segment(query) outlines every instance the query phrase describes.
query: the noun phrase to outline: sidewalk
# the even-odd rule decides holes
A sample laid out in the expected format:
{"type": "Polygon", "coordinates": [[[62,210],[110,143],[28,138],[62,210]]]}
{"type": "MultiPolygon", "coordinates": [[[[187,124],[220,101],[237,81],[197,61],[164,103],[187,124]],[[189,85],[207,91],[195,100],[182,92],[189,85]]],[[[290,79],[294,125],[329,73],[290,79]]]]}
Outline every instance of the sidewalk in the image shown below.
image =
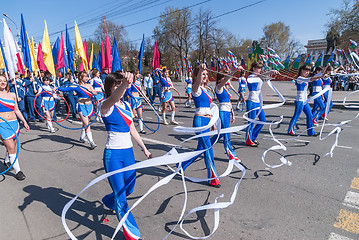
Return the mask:
{"type": "MultiPolygon", "coordinates": [[[[294,101],[296,97],[296,88],[294,83],[290,81],[272,81],[272,83],[276,88],[283,96],[286,100],[285,105],[294,105],[294,101]]],[[[279,98],[275,92],[274,92],[265,82],[262,87],[262,92],[263,96],[264,104],[278,103],[281,102],[279,98]]],[[[333,108],[345,108],[343,105],[343,101],[346,96],[353,91],[333,91],[332,99],[333,103],[333,108]]],[[[182,82],[174,82],[175,87],[179,92],[182,99],[186,99],[185,91],[186,83],[182,82]]],[[[354,94],[347,99],[346,104],[352,104],[359,105],[359,99],[358,95],[354,94]]],[[[231,83],[235,89],[238,89],[238,81],[232,81],[231,83]]],[[[215,87],[215,82],[210,82],[209,86],[213,88],[215,87]]],[[[233,96],[235,102],[238,98],[237,96],[233,96]]],[[[248,89],[246,89],[246,94],[248,97],[248,89]]],[[[177,97],[175,93],[174,95],[175,99],[177,97]]]]}

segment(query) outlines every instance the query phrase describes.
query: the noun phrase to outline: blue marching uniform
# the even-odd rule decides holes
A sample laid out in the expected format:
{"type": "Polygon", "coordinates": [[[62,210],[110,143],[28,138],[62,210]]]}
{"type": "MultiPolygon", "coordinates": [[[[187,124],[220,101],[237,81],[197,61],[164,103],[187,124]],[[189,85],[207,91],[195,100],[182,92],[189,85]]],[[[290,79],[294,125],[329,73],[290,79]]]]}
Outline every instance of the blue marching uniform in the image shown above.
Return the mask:
{"type": "MultiPolygon", "coordinates": [[[[262,79],[253,74],[247,77],[247,84],[249,93],[247,101],[247,111],[260,107],[260,103],[262,98],[261,88],[263,84],[263,83],[262,79]]],[[[251,122],[247,128],[246,131],[246,145],[254,145],[259,133],[261,130],[263,126],[263,124],[256,124],[254,128],[254,122],[251,122]]],[[[266,122],[266,118],[265,114],[263,110],[261,110],[258,116],[259,120],[262,122],[266,122]]],[[[255,119],[259,110],[259,109],[252,111],[247,115],[251,119],[255,119]]]]}
{"type": "Polygon", "coordinates": [[[240,77],[238,81],[239,81],[239,85],[238,92],[241,93],[245,93],[247,83],[244,77],[240,77]]]}
{"type": "Polygon", "coordinates": [[[189,78],[184,81],[187,83],[186,88],[186,93],[188,94],[192,93],[192,78],[189,78]]]}
{"type": "MultiPolygon", "coordinates": [[[[313,123],[316,123],[317,121],[318,116],[321,116],[325,111],[325,104],[324,104],[322,96],[320,96],[315,99],[314,98],[314,102],[312,110],[313,119],[313,123]]],[[[314,81],[312,81],[313,91],[312,96],[314,96],[319,93],[322,89],[323,82],[322,79],[318,79],[314,81]]]]}
{"type": "Polygon", "coordinates": [[[104,100],[104,95],[103,90],[104,88],[102,79],[96,77],[92,79],[92,85],[96,93],[96,98],[99,103],[104,100]]]}
{"type": "MultiPolygon", "coordinates": [[[[18,120],[7,121],[7,122],[1,120],[0,123],[0,135],[3,140],[7,140],[12,139],[19,135],[20,127],[18,121],[18,120]]],[[[0,112],[13,112],[15,108],[15,101],[10,99],[0,98],[0,112]]]]}
{"type": "MultiPolygon", "coordinates": [[[[232,107],[230,102],[231,96],[230,92],[224,87],[223,87],[220,92],[216,86],[215,91],[216,95],[219,102],[219,113],[221,124],[221,128],[227,128],[230,126],[231,116],[232,107]]],[[[221,134],[219,139],[218,140],[224,137],[224,148],[229,158],[229,159],[233,159],[238,160],[237,156],[231,145],[230,138],[230,133],[224,133],[226,134],[221,134]]],[[[212,145],[218,136],[213,136],[211,140],[212,145]]]]}
{"type": "Polygon", "coordinates": [[[18,103],[18,107],[24,118],[27,122],[27,114],[25,106],[25,85],[22,80],[18,79],[16,81],[16,85],[13,85],[10,81],[9,84],[10,92],[14,92],[17,96],[18,103]],[[16,86],[16,91],[15,89],[16,86]]]}
{"type": "Polygon", "coordinates": [[[153,94],[151,98],[151,102],[152,104],[154,100],[155,102],[156,95],[157,97],[157,94],[160,99],[162,94],[161,91],[160,77],[155,75],[154,75],[152,76],[153,80],[153,94]]]}
{"type": "MultiPolygon", "coordinates": [[[[196,108],[195,115],[193,121],[193,127],[201,127],[206,125],[210,122],[211,118],[211,114],[210,105],[212,100],[211,96],[205,88],[199,87],[198,92],[192,92],[194,101],[196,108]]],[[[210,136],[206,136],[204,137],[198,138],[198,144],[196,150],[201,150],[210,148],[204,152],[204,158],[207,169],[207,174],[208,178],[216,178],[209,181],[209,184],[215,186],[220,184],[217,173],[215,168],[213,151],[210,136]]],[[[192,163],[198,158],[196,157],[182,163],[183,171],[192,163]]],[[[208,129],[203,131],[198,133],[199,134],[211,131],[208,129]]]]}
{"type": "MultiPolygon", "coordinates": [[[[135,162],[130,132],[130,126],[133,121],[133,117],[131,109],[127,102],[123,102],[123,105],[117,104],[113,105],[106,114],[102,116],[108,135],[103,157],[103,161],[106,172],[109,172],[123,168],[134,164],[135,162]]],[[[132,193],[135,185],[136,177],[136,170],[132,170],[112,175],[114,176],[109,177],[109,182],[113,191],[112,193],[105,196],[102,200],[106,207],[116,210],[117,217],[120,221],[129,208],[126,197],[132,193]]],[[[140,239],[140,234],[139,229],[131,212],[130,212],[123,226],[124,234],[127,239],[140,239]]]]}
{"type": "Polygon", "coordinates": [[[313,129],[313,118],[309,103],[308,103],[304,105],[303,104],[307,99],[307,95],[308,83],[310,80],[310,78],[306,78],[299,76],[296,81],[297,92],[297,96],[295,100],[295,109],[294,114],[290,122],[288,130],[288,134],[293,135],[295,135],[295,132],[294,127],[302,112],[304,112],[306,116],[306,120],[307,132],[309,136],[311,136],[315,134],[314,130],[313,129]]]}
{"type": "MultiPolygon", "coordinates": [[[[65,92],[74,91],[76,92],[79,99],[84,98],[91,98],[92,96],[92,92],[91,92],[84,87],[83,87],[79,85],[73,85],[71,86],[58,88],[59,91],[65,92]]],[[[83,116],[86,117],[91,117],[94,113],[94,107],[92,103],[88,104],[86,104],[78,103],[78,110],[77,108],[78,113],[82,112],[83,116]]]]}
{"type": "MultiPolygon", "coordinates": [[[[329,77],[325,79],[321,79],[323,80],[323,89],[331,88],[332,79],[329,77]]],[[[324,100],[325,106],[326,106],[328,99],[329,92],[325,92],[324,95],[324,96],[325,102],[324,100]]],[[[333,104],[332,99],[329,104],[329,108],[328,113],[328,115],[331,110],[333,106],[333,104]]]]}
{"type": "Polygon", "coordinates": [[[172,85],[170,81],[165,77],[160,76],[160,82],[162,89],[162,96],[161,98],[162,102],[166,102],[165,103],[173,101],[173,97],[171,91],[167,88],[170,88],[172,85]]]}
{"type": "Polygon", "coordinates": [[[24,79],[26,92],[25,95],[25,102],[28,110],[29,116],[29,121],[35,121],[36,118],[35,117],[34,103],[35,95],[36,95],[34,91],[35,89],[35,84],[36,80],[32,82],[29,78],[26,78],[24,79]]]}
{"type": "MultiPolygon", "coordinates": [[[[37,111],[38,119],[43,122],[44,114],[42,106],[42,96],[40,95],[39,94],[36,98],[35,103],[35,107],[37,111]]],[[[41,90],[41,85],[42,85],[40,80],[36,78],[35,77],[35,82],[33,82],[34,88],[37,92],[36,94],[40,92],[41,90]]]]}
{"type": "MultiPolygon", "coordinates": [[[[78,98],[77,94],[73,91],[68,91],[65,96],[69,104],[70,111],[73,119],[76,119],[77,110],[76,105],[77,107],[78,98]]],[[[64,87],[68,87],[72,85],[71,81],[69,80],[68,80],[64,82],[64,87]]]]}
{"type": "Polygon", "coordinates": [[[131,84],[131,87],[126,90],[128,95],[129,97],[130,95],[130,100],[131,108],[133,109],[137,109],[142,108],[142,102],[140,97],[136,97],[132,95],[132,92],[137,92],[141,91],[141,87],[140,84],[136,83],[131,84]]]}

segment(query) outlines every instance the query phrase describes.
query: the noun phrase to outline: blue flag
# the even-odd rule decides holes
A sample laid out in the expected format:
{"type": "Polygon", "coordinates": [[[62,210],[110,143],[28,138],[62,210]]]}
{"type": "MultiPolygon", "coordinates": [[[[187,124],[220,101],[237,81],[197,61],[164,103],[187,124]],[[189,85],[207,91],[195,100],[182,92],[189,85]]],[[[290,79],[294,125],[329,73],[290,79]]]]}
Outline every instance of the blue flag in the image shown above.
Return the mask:
{"type": "Polygon", "coordinates": [[[94,68],[100,71],[101,70],[98,65],[98,61],[94,52],[93,53],[93,59],[91,68],[94,69],[94,68]]]}
{"type": "Polygon", "coordinates": [[[53,44],[52,52],[53,60],[55,67],[57,63],[58,52],[59,50],[60,40],[60,39],[59,36],[56,40],[54,46],[53,44]]]}
{"type": "Polygon", "coordinates": [[[101,58],[101,47],[99,50],[97,62],[97,66],[100,67],[97,69],[101,72],[102,71],[101,58]]]}
{"type": "Polygon", "coordinates": [[[114,71],[118,70],[122,71],[122,65],[119,52],[118,49],[116,38],[114,36],[114,40],[112,48],[112,72],[116,72],[114,71]]]}
{"type": "Polygon", "coordinates": [[[28,44],[27,35],[25,27],[24,19],[23,18],[23,14],[21,14],[21,29],[19,42],[22,47],[22,50],[24,59],[24,64],[29,71],[32,72],[31,60],[30,49],[28,44]]]}
{"type": "Polygon", "coordinates": [[[69,68],[68,59],[65,49],[64,50],[64,62],[65,66],[64,68],[60,68],[60,70],[63,74],[67,73],[69,68]],[[64,70],[65,68],[65,72],[64,70]]]}
{"type": "Polygon", "coordinates": [[[144,43],[145,45],[144,38],[144,33],[143,36],[142,42],[140,48],[140,50],[138,56],[139,63],[138,64],[138,68],[140,75],[141,73],[142,61],[144,50],[144,43]]]}
{"type": "Polygon", "coordinates": [[[71,43],[69,33],[68,35],[67,24],[66,26],[66,48],[68,60],[68,65],[69,65],[68,67],[72,73],[73,75],[75,71],[74,60],[73,49],[71,43]]]}

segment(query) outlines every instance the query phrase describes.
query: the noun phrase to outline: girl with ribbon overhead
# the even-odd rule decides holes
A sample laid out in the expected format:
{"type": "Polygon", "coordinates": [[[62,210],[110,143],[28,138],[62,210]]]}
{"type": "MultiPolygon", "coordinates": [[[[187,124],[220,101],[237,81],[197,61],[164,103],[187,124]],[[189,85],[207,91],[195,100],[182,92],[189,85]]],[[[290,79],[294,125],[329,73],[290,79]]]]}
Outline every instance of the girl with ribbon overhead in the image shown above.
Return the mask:
{"type": "MultiPolygon", "coordinates": [[[[195,114],[193,121],[193,127],[202,127],[208,125],[212,117],[212,113],[210,107],[212,101],[212,97],[204,87],[204,83],[206,82],[208,77],[206,68],[206,64],[200,64],[194,71],[194,75],[192,89],[192,94],[196,109],[195,114]]],[[[217,177],[218,175],[215,168],[213,151],[211,143],[211,138],[208,136],[198,138],[198,144],[196,150],[209,149],[204,152],[204,158],[207,169],[208,178],[213,178],[209,182],[210,185],[216,187],[220,187],[220,181],[217,177]]],[[[198,158],[196,157],[182,163],[183,171],[193,162],[198,158]]],[[[208,132],[211,130],[209,128],[197,134],[208,132]]]]}
{"type": "MultiPolygon", "coordinates": [[[[134,155],[132,146],[131,135],[142,149],[147,158],[151,158],[151,154],[147,149],[136,129],[133,122],[133,116],[130,105],[126,102],[122,101],[121,99],[125,92],[127,87],[133,80],[133,73],[127,73],[121,74],[116,72],[108,74],[105,80],[105,92],[106,98],[101,105],[100,110],[108,135],[103,157],[103,160],[106,172],[110,172],[116,170],[126,167],[135,163],[134,155]]],[[[134,188],[136,177],[136,171],[132,170],[116,174],[110,177],[109,180],[113,193],[105,196],[102,200],[106,207],[115,210],[119,221],[129,209],[127,202],[126,197],[132,193],[134,188]]],[[[131,212],[123,225],[123,230],[126,240],[140,239],[140,231],[131,212]]]]}
{"type": "Polygon", "coordinates": [[[97,146],[93,140],[92,133],[90,127],[90,118],[94,113],[94,106],[92,102],[92,96],[97,94],[91,85],[87,83],[88,79],[88,75],[85,71],[79,72],[78,85],[74,85],[67,87],[61,87],[56,89],[63,92],[74,91],[78,94],[78,111],[83,127],[81,131],[80,141],[85,143],[86,142],[90,142],[90,148],[93,149],[97,146]]]}
{"type": "MultiPolygon", "coordinates": [[[[321,96],[318,97],[314,99],[314,103],[312,109],[313,121],[313,125],[317,125],[318,116],[321,116],[324,112],[325,114],[325,105],[323,101],[323,97],[321,96]]],[[[312,96],[314,96],[319,93],[322,89],[323,82],[322,79],[319,78],[319,79],[312,81],[312,96]]],[[[316,67],[313,73],[313,75],[315,75],[323,70],[323,67],[319,66],[317,67],[316,67]]]]}
{"type": "Polygon", "coordinates": [[[168,70],[166,68],[163,70],[164,76],[162,76],[159,72],[160,81],[162,88],[162,95],[161,99],[162,105],[162,109],[163,123],[168,126],[168,122],[166,120],[166,112],[167,104],[169,104],[171,108],[172,112],[171,113],[171,120],[170,124],[177,125],[179,124],[175,120],[175,107],[174,100],[172,94],[170,90],[172,88],[174,88],[173,84],[169,76],[168,70]]]}
{"type": "MultiPolygon", "coordinates": [[[[331,79],[329,75],[330,75],[333,70],[333,67],[329,65],[328,64],[326,71],[323,73],[327,75],[328,76],[322,79],[323,83],[323,89],[331,88],[332,79],[331,79]]],[[[329,91],[326,91],[324,94],[324,102],[325,106],[326,106],[329,99],[329,91]]],[[[329,107],[327,115],[330,112],[333,105],[333,103],[331,99],[330,100],[329,107]]],[[[323,118],[328,116],[324,116],[324,112],[321,116],[323,118]]],[[[336,72],[336,71],[337,70],[333,71],[336,72]]]]}
{"type": "Polygon", "coordinates": [[[17,118],[22,121],[27,131],[29,131],[29,127],[26,121],[20,111],[17,104],[17,98],[15,93],[9,93],[9,84],[5,76],[6,75],[0,75],[0,132],[0,136],[2,141],[5,146],[6,150],[6,154],[4,164],[8,169],[12,164],[15,171],[15,178],[20,181],[26,178],[23,172],[21,171],[18,158],[16,160],[16,146],[15,137],[19,134],[20,128],[17,118]]]}
{"type": "Polygon", "coordinates": [[[294,127],[302,112],[304,111],[306,118],[307,134],[310,136],[316,136],[320,133],[316,133],[313,129],[313,118],[310,106],[307,100],[307,96],[308,82],[316,80],[325,76],[321,72],[312,77],[308,77],[310,70],[310,66],[304,65],[299,68],[298,75],[296,80],[297,96],[295,100],[295,109],[294,114],[290,122],[288,130],[288,135],[296,135],[295,132],[294,127]]]}
{"type": "MultiPolygon", "coordinates": [[[[279,72],[275,70],[271,70],[267,72],[262,74],[263,63],[255,61],[252,64],[249,72],[251,73],[247,79],[247,84],[249,92],[247,101],[247,105],[248,117],[254,120],[257,116],[261,122],[266,122],[265,112],[262,109],[263,104],[263,100],[262,96],[261,89],[263,82],[262,78],[267,78],[271,74],[278,74],[279,72]]],[[[246,140],[245,144],[248,146],[256,147],[260,144],[256,139],[264,124],[259,123],[255,124],[254,122],[250,122],[249,126],[247,127],[246,134],[246,140]]]]}
{"type": "MultiPolygon", "coordinates": [[[[219,113],[221,124],[221,128],[228,128],[230,125],[230,123],[234,123],[235,119],[234,111],[231,102],[231,94],[229,91],[230,84],[229,81],[231,78],[227,75],[225,76],[220,73],[217,74],[215,91],[219,104],[219,113]]],[[[224,137],[224,148],[230,160],[234,159],[239,162],[239,160],[237,156],[231,145],[230,138],[230,133],[220,134],[220,138],[224,137]]],[[[216,140],[218,136],[212,136],[211,140],[212,145],[216,140]]]]}

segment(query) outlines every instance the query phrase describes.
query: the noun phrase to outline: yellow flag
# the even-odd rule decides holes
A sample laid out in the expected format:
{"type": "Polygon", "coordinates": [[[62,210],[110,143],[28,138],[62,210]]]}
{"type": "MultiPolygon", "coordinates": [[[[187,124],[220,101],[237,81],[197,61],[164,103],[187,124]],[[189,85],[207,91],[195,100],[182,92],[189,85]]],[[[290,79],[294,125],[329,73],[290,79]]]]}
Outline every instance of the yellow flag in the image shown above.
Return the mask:
{"type": "Polygon", "coordinates": [[[6,68],[5,61],[5,60],[2,54],[2,52],[0,49],[0,69],[5,69],[6,68]]]}
{"type": "Polygon", "coordinates": [[[92,47],[90,57],[89,63],[89,67],[92,68],[93,58],[93,44],[92,42],[92,47]]]}
{"type": "Polygon", "coordinates": [[[38,70],[37,61],[34,49],[33,40],[32,38],[32,44],[30,41],[27,33],[26,32],[27,38],[27,39],[30,51],[31,63],[32,70],[34,73],[38,70]]]}
{"type": "Polygon", "coordinates": [[[86,56],[84,49],[83,44],[79,30],[77,26],[77,24],[75,20],[75,45],[76,53],[81,57],[85,72],[86,71],[88,70],[88,64],[86,56]]]}
{"type": "Polygon", "coordinates": [[[56,76],[55,68],[53,60],[52,51],[51,47],[48,33],[47,28],[46,22],[44,19],[45,25],[45,27],[43,36],[42,47],[44,63],[49,71],[55,78],[56,76]]]}

